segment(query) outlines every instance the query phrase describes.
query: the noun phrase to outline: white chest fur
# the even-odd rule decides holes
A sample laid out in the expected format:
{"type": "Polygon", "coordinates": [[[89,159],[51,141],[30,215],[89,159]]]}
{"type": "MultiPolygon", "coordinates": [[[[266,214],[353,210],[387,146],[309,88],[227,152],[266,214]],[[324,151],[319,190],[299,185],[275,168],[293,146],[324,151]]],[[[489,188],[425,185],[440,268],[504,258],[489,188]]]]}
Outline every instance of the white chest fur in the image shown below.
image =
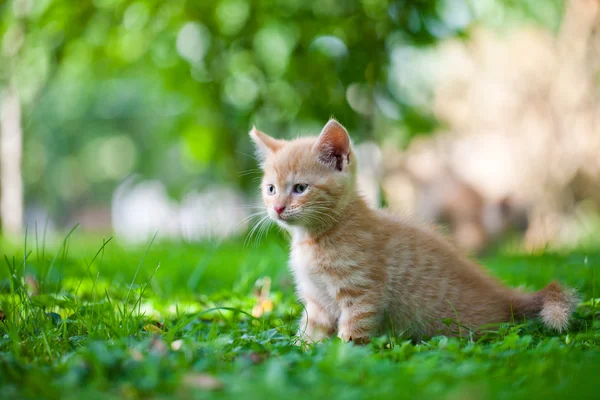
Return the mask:
{"type": "Polygon", "coordinates": [[[309,296],[314,300],[320,300],[327,292],[327,279],[319,273],[323,261],[319,254],[318,249],[314,246],[309,245],[305,243],[293,243],[290,256],[290,266],[295,277],[298,288],[299,295],[304,299],[309,296]]]}
{"type": "Polygon", "coordinates": [[[307,300],[319,303],[323,307],[327,309],[334,316],[339,316],[340,311],[336,299],[336,295],[339,289],[343,284],[339,279],[325,272],[328,270],[335,269],[341,260],[337,259],[335,255],[303,236],[297,235],[292,241],[292,246],[290,258],[290,265],[296,281],[298,296],[305,305],[307,300]]]}

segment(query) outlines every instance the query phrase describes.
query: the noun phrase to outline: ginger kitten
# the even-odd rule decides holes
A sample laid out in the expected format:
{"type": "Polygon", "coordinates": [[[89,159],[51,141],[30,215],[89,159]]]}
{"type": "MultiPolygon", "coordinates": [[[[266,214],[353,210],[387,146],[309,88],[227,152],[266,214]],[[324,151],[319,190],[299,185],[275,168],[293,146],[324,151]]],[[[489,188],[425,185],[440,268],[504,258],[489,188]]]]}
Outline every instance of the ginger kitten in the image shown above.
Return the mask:
{"type": "Polygon", "coordinates": [[[372,336],[382,332],[385,324],[391,324],[395,332],[417,338],[439,334],[463,334],[487,324],[540,316],[548,327],[561,331],[567,327],[569,318],[577,302],[573,292],[554,283],[537,293],[527,293],[505,286],[435,233],[413,225],[381,210],[370,209],[358,193],[356,186],[356,159],[349,136],[344,127],[334,120],[329,120],[318,137],[310,137],[287,141],[275,139],[253,128],[250,135],[256,146],[263,167],[262,194],[269,216],[291,233],[291,268],[295,277],[298,296],[306,308],[299,327],[299,335],[308,342],[321,340],[336,333],[344,341],[366,342],[372,336]],[[452,318],[457,323],[449,326],[441,321],[452,318]]]}

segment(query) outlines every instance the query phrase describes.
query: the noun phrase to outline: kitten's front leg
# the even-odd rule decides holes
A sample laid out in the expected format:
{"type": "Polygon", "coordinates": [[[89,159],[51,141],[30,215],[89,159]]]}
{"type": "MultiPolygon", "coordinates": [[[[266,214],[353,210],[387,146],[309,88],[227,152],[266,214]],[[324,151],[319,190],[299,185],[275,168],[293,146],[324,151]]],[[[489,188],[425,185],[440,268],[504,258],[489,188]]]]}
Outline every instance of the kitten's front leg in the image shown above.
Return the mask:
{"type": "Polygon", "coordinates": [[[306,308],[299,324],[298,335],[301,339],[309,343],[318,342],[334,334],[335,332],[335,322],[331,316],[325,308],[315,301],[307,299],[306,304],[306,308]]]}
{"type": "Polygon", "coordinates": [[[358,344],[364,344],[369,343],[371,335],[375,334],[381,322],[381,313],[378,304],[374,302],[372,297],[365,296],[357,298],[343,298],[340,303],[341,309],[341,313],[338,331],[338,337],[347,342],[352,341],[358,344]]]}

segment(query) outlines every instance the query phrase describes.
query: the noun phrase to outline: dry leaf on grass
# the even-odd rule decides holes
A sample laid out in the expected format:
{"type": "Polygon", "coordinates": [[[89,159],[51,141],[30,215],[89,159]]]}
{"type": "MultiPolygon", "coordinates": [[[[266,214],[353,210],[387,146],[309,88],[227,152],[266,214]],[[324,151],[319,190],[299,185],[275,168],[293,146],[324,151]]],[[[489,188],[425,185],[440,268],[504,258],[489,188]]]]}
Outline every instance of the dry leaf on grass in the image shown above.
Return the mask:
{"type": "Polygon", "coordinates": [[[253,307],[252,314],[254,317],[259,318],[265,313],[271,312],[274,306],[273,301],[269,298],[270,296],[271,281],[270,277],[264,277],[256,281],[255,287],[255,294],[258,300],[257,304],[253,307]]]}
{"type": "Polygon", "coordinates": [[[188,387],[197,389],[208,390],[221,390],[224,386],[222,382],[213,376],[208,374],[202,373],[191,373],[184,376],[182,380],[183,384],[188,387]]]}
{"type": "Polygon", "coordinates": [[[171,343],[171,349],[175,351],[177,351],[181,349],[183,342],[180,338],[179,340],[176,340],[171,343]]]}
{"type": "Polygon", "coordinates": [[[268,357],[269,356],[268,353],[261,353],[253,352],[248,355],[249,360],[254,364],[262,364],[268,357]]]}
{"type": "Polygon", "coordinates": [[[144,358],[143,354],[137,349],[133,348],[128,350],[129,354],[134,361],[142,361],[144,358]]]}
{"type": "Polygon", "coordinates": [[[145,326],[144,327],[143,329],[147,332],[157,334],[164,334],[164,332],[161,328],[161,326],[157,326],[158,322],[157,324],[149,324],[145,326]]]}
{"type": "Polygon", "coordinates": [[[31,296],[37,296],[38,294],[38,284],[36,279],[35,276],[31,275],[32,274],[27,274],[25,278],[25,282],[28,287],[29,287],[29,291],[31,296]]]}
{"type": "Polygon", "coordinates": [[[154,335],[152,339],[150,346],[150,351],[161,355],[165,355],[168,351],[168,347],[166,343],[158,336],[154,335]]]}

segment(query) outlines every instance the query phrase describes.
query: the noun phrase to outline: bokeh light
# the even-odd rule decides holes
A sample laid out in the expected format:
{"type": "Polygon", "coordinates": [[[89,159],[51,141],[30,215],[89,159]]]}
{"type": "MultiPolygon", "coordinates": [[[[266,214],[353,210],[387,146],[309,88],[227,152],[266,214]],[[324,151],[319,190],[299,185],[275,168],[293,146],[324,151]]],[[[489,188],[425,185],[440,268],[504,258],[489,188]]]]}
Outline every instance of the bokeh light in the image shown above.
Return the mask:
{"type": "MultiPolygon", "coordinates": [[[[135,206],[142,210],[130,214],[114,211],[108,225],[125,235],[124,221],[145,226],[138,239],[177,213],[191,216],[184,229],[177,223],[163,234],[196,241],[204,235],[221,235],[216,220],[200,215],[201,206],[219,193],[224,208],[243,202],[247,207],[255,201],[257,171],[252,146],[246,135],[252,123],[275,136],[286,138],[317,133],[328,117],[335,116],[348,128],[357,146],[365,142],[363,183],[369,198],[403,212],[443,222],[436,207],[451,207],[454,200],[479,205],[480,226],[490,226],[486,243],[502,236],[500,225],[516,226],[510,215],[526,215],[531,223],[524,234],[529,245],[552,242],[579,227],[588,233],[592,214],[598,210],[596,186],[600,178],[597,156],[595,73],[598,63],[594,4],[572,0],[508,2],[485,0],[410,2],[378,0],[316,2],[229,0],[193,3],[119,0],[83,1],[78,8],[62,2],[15,0],[3,7],[1,86],[17,89],[19,109],[17,141],[23,142],[22,162],[15,165],[24,188],[22,199],[23,220],[31,221],[32,215],[46,215],[60,230],[93,210],[135,206]],[[150,206],[137,204],[145,198],[162,211],[149,223],[150,206]],[[472,193],[470,200],[455,200],[449,193],[472,193]],[[191,226],[204,220],[207,226],[197,231],[191,226]]],[[[242,218],[249,213],[230,210],[229,214],[242,218]]]]}

